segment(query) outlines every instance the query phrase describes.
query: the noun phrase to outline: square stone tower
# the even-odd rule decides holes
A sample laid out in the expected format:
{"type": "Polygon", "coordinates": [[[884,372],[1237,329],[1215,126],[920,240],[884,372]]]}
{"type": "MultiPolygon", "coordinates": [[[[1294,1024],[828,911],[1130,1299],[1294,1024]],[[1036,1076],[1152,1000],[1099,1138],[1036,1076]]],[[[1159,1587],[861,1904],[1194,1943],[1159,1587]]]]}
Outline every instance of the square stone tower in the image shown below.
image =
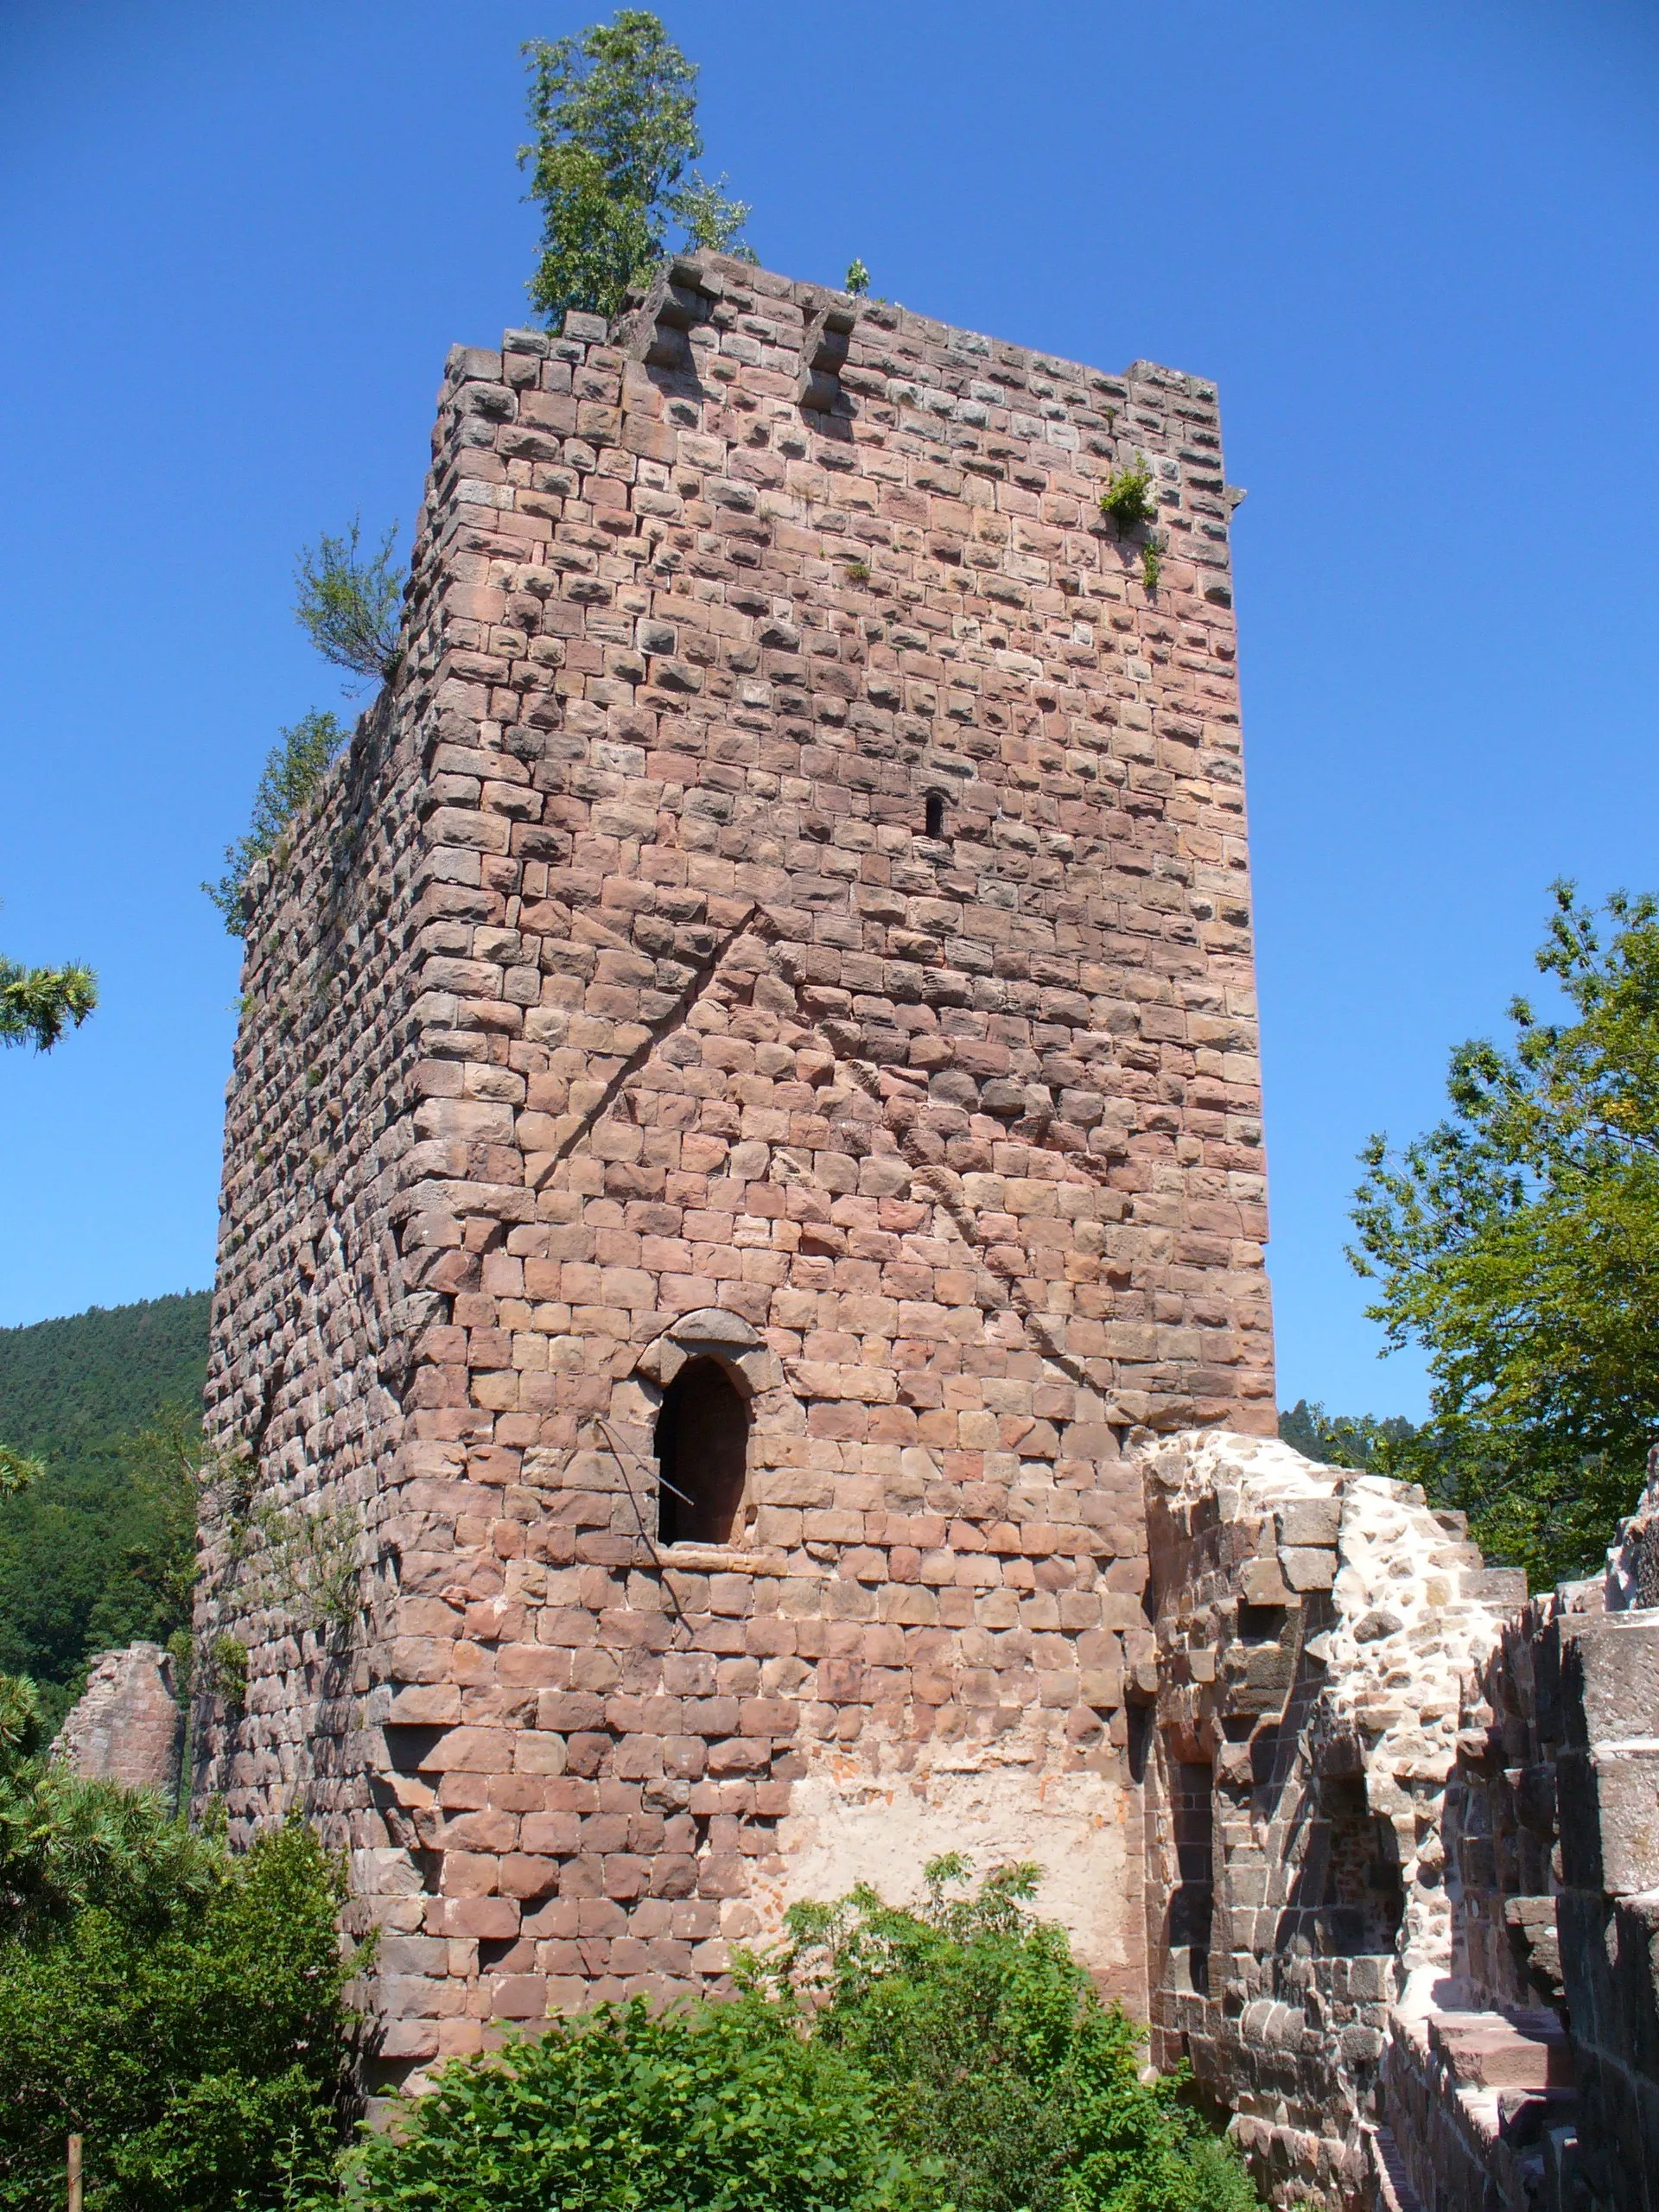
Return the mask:
{"type": "Polygon", "coordinates": [[[1153,1679],[1141,1478],[1120,1454],[1135,1432],[1274,1427],[1255,1000],[1225,486],[1214,388],[1145,362],[1114,377],[718,257],[678,262],[613,329],[588,316],[450,357],[416,548],[401,662],[320,798],[250,888],[245,1009],[228,1109],[193,1745],[196,1794],[223,1793],[243,1828],[300,1804],[350,1852],[360,1910],[383,1923],[378,1995],[393,2068],[479,2047],[501,2023],[631,1989],[718,1986],[732,1943],[765,1939],[787,1901],[870,1878],[902,1896],[939,1849],[1034,1859],[1103,1985],[1145,2004],[1141,1770],[1153,1679]],[[1115,475],[1145,464],[1157,521],[1121,530],[1099,504],[1115,475]]]}

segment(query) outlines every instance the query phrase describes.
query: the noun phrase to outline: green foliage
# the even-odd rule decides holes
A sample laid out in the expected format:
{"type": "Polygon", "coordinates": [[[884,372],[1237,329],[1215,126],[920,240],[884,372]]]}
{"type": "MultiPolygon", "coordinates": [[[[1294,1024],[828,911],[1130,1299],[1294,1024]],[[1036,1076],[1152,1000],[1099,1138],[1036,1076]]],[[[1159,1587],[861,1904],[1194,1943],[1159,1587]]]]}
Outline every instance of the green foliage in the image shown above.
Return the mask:
{"type": "Polygon", "coordinates": [[[394,521],[371,559],[361,547],[359,519],[354,517],[344,537],[321,536],[315,546],[303,549],[296,567],[296,616],[325,659],[366,680],[389,680],[397,669],[404,573],[393,557],[397,526],[394,521]]]}
{"type": "Polygon", "coordinates": [[[26,968],[0,956],[0,1047],[32,1043],[41,1052],[50,1051],[60,1039],[66,1026],[79,1027],[97,1006],[97,985],[94,972],[81,964],[56,968],[26,968]]]}
{"type": "Polygon", "coordinates": [[[1510,1051],[1475,1039],[1452,1052],[1448,1083],[1452,1116],[1394,1155],[1380,1135],[1369,1144],[1352,1215],[1359,1237],[1350,1261],[1382,1287],[1368,1314],[1384,1325],[1390,1350],[1413,1340],[1427,1348],[1433,1382],[1430,1420],[1400,1446],[1397,1466],[1469,1511],[1477,1540],[1543,1583],[1592,1567],[1639,1491],[1648,1449],[1659,1435],[1659,907],[1652,899],[1611,898],[1603,923],[1558,884],[1555,912],[1536,965],[1561,988],[1573,1019],[1546,1021],[1520,998],[1509,1009],[1515,1033],[1510,1051]]]}
{"type": "Polygon", "coordinates": [[[257,861],[276,853],[294,816],[314,798],[324,775],[346,743],[347,734],[332,713],[312,711],[293,727],[281,730],[279,741],[269,754],[256,792],[250,830],[234,844],[226,848],[226,873],[217,881],[201,887],[220,912],[230,934],[242,936],[248,921],[244,888],[248,874],[257,861]]]}
{"type": "Polygon", "coordinates": [[[723,195],[724,176],[712,185],[686,168],[702,154],[693,88],[698,72],[669,38],[659,19],[648,10],[621,9],[609,25],[592,24],[576,37],[525,44],[531,78],[528,112],[534,142],[519,149],[519,162],[531,174],[529,195],[543,208],[542,255],[529,287],[536,308],[557,324],[569,308],[614,316],[630,287],[643,283],[668,249],[670,227],[677,225],[684,247],[752,254],[739,243],[748,206],[723,195]]]}
{"type": "Polygon", "coordinates": [[[678,2005],[654,2017],[644,1999],[552,2023],[538,2041],[513,2044],[497,2058],[449,2064],[428,2094],[408,2106],[391,2134],[369,2138],[356,2154],[349,2200],[363,2212],[863,2212],[929,2201],[914,2194],[918,2183],[881,2140],[865,2082],[836,2053],[802,2031],[793,2002],[751,1993],[724,2003],[678,2005]]]}
{"type": "Polygon", "coordinates": [[[353,1507],[282,1508],[268,1504],[253,1516],[252,1528],[264,1546],[253,1586],[256,1602],[285,1610],[298,1626],[315,1629],[350,1627],[358,1618],[359,1602],[357,1546],[363,1529],[360,1517],[353,1507]]]}
{"type": "Polygon", "coordinates": [[[1098,501],[1101,512],[1113,521],[1121,532],[1151,522],[1158,512],[1151,470],[1143,455],[1137,457],[1135,464],[1111,473],[1098,501]]]}
{"type": "MultiPolygon", "coordinates": [[[[25,1827],[52,1840],[22,1870],[43,1862],[51,1908],[15,1922],[0,1944],[0,2205],[23,2212],[58,2200],[66,2134],[84,2134],[87,2212],[276,2212],[304,2188],[326,2183],[334,2166],[355,2024],[341,1994],[351,1971],[334,1931],[343,1879],[308,1827],[297,1818],[233,1859],[219,1838],[194,1834],[147,1798],[15,1758],[0,1787],[33,1806],[25,1827]]],[[[0,1891],[10,1898],[20,1879],[11,1828],[0,1820],[0,1891]]],[[[0,1688],[0,1730],[9,1707],[0,1688]]]]}
{"type": "Polygon", "coordinates": [[[855,256],[847,270],[844,283],[845,291],[856,297],[865,296],[868,294],[871,279],[869,271],[861,257],[855,256]]]}
{"type": "Polygon", "coordinates": [[[1141,2081],[1137,2034],[1117,2007],[1103,2005],[1058,1927],[1039,1921],[1025,1909],[1039,1870],[1026,1865],[994,1872],[971,1894],[950,1895],[970,1869],[954,1853],[927,1868],[928,1900],[915,1912],[889,1907],[866,1888],[831,1906],[796,1906],[789,1915],[793,1946],[781,1964],[818,1997],[816,2037],[852,2061],[874,2083],[876,2108],[895,2147],[912,2160],[938,2162],[940,2196],[958,2212],[1248,2212],[1258,2202],[1236,2152],[1212,2136],[1185,2102],[1178,2080],[1141,2081]]]}
{"type": "Polygon", "coordinates": [[[44,1463],[37,1458],[23,1454],[9,1446],[0,1445],[0,1497],[19,1494],[41,1478],[45,1473],[44,1463]]]}
{"type": "Polygon", "coordinates": [[[1103,2006],[1061,1932],[1026,1911],[1037,1870],[1008,1868],[964,1897],[946,1894],[967,1875],[965,1861],[947,1858],[929,1869],[930,1898],[918,1913],[888,1909],[872,1891],[791,1912],[791,1943],[765,1960],[739,1960],[739,1994],[725,2002],[677,2005],[655,2016],[644,1999],[550,2023],[542,2038],[443,2068],[432,2091],[405,2107],[390,2132],[368,2138],[348,2161],[347,2200],[365,2212],[1259,2212],[1238,2157],[1203,2126],[1176,2082],[1142,2082],[1136,2034],[1116,2008],[1103,2006]]]}
{"type": "Polygon", "coordinates": [[[1159,588],[1161,573],[1161,548],[1149,537],[1141,549],[1142,581],[1144,588],[1149,595],[1155,595],[1159,588]]]}
{"type": "Polygon", "coordinates": [[[44,1473],[21,1493],[0,1496],[0,1669],[35,1678],[51,1725],[68,1708],[89,1654],[143,1637],[164,1643],[188,1623],[194,1560],[196,1415],[206,1370],[209,1294],[190,1294],[0,1332],[0,1430],[17,1453],[43,1463],[44,1473]]]}
{"type": "Polygon", "coordinates": [[[1330,1415],[1322,1403],[1304,1399],[1279,1418],[1280,1439],[1310,1459],[1325,1465],[1390,1475],[1396,1471],[1396,1450],[1411,1440],[1415,1433],[1412,1424],[1402,1417],[1330,1415]]]}
{"type": "Polygon", "coordinates": [[[54,1936],[87,1910],[118,1910],[131,1929],[152,1933],[168,1925],[181,1900],[203,1900],[213,1883],[214,1861],[206,1845],[149,1794],[128,1791],[111,1783],[83,1777],[45,1756],[47,1732],[37,1693],[27,1678],[0,1676],[0,1973],[11,1954],[5,1947],[54,1936]]]}
{"type": "Polygon", "coordinates": [[[202,1685],[212,1694],[218,1696],[230,1711],[239,1712],[245,1703],[248,1678],[247,1647],[233,1635],[225,1631],[213,1638],[207,1651],[202,1685]]]}

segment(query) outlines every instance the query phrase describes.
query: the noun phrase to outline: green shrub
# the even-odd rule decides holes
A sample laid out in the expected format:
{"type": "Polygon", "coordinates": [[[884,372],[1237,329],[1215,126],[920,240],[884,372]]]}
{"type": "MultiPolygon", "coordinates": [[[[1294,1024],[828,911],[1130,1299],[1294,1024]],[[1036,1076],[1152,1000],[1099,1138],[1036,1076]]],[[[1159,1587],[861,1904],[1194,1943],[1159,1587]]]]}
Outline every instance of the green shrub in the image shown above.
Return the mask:
{"type": "Polygon", "coordinates": [[[232,1857],[220,1836],[194,1832],[149,1796],[80,1778],[41,1757],[38,1707],[27,1684],[0,1677],[0,2207],[31,2211],[59,2201],[67,2134],[85,2137],[86,2212],[276,2212],[301,2187],[328,2184],[335,2165],[355,2023],[341,1993],[350,1972],[334,1930],[343,1886],[340,1870],[298,1818],[232,1857]]]}
{"type": "Polygon", "coordinates": [[[1114,522],[1121,531],[1153,521],[1157,511],[1151,470],[1143,456],[1138,456],[1135,464],[1112,473],[1098,502],[1102,512],[1114,522]]]}
{"type": "Polygon", "coordinates": [[[369,2138],[353,2156],[347,2200],[363,2212],[1259,2212],[1239,2158],[1189,2108],[1180,2081],[1141,2081],[1137,2034],[1117,2009],[1102,2005],[1060,1931],[1025,1911],[1036,1870],[1007,1869],[968,1896],[947,1896],[964,1863],[945,1859],[929,1869],[930,1899],[918,1913],[892,1910],[866,1890],[836,1905],[795,1908],[790,1946],[764,1960],[740,1962],[740,1994],[724,2002],[680,2005],[654,2017],[644,1999],[550,2024],[543,2039],[443,2069],[431,2094],[404,2107],[391,2134],[369,2138]]]}
{"type": "Polygon", "coordinates": [[[377,682],[391,678],[397,667],[404,575],[393,558],[397,524],[391,524],[372,559],[360,550],[360,523],[355,517],[343,537],[321,536],[315,547],[304,548],[296,564],[296,617],[326,659],[359,677],[377,682]]]}
{"type": "Polygon", "coordinates": [[[517,2042],[495,2058],[455,2062],[442,2069],[431,2093],[405,2107],[391,2135],[370,2137],[356,2154],[349,2201],[362,2212],[859,2212],[936,2202],[885,2143],[873,2115],[868,2086],[840,2055],[804,2033],[793,2000],[752,1993],[725,2003],[682,2005],[654,2016],[643,1999],[551,2023],[539,2041],[517,2042]]]}
{"type": "Polygon", "coordinates": [[[14,1955],[9,1947],[51,1936],[86,1910],[117,1907],[128,1924],[143,1934],[163,1928],[185,1906],[204,1903],[214,1882],[219,1855],[212,1846],[169,1814],[156,1796],[84,1777],[45,1757],[46,1730],[35,1688],[29,1680],[0,1675],[0,1974],[14,1955]]]}
{"type": "Polygon", "coordinates": [[[968,1873],[966,1861],[948,1855],[926,1869],[929,1898],[917,1912],[887,1907],[873,1891],[860,1889],[835,1906],[796,1906],[790,1916],[793,1944],[780,1969],[814,1988],[820,2000],[817,2038],[852,2062],[873,2083],[876,2109],[895,2149],[913,2158],[930,2154],[943,2163],[941,2199],[960,2212],[1254,2212],[1257,2199],[1236,2152],[1213,2137],[1185,2101],[1179,2079],[1141,2080],[1138,2034],[1117,2006],[1103,2005],[1060,1928],[1038,1921],[1024,1909],[1039,1871],[1027,1865],[991,1874],[972,1895],[947,1894],[968,1873]]]}
{"type": "Polygon", "coordinates": [[[222,914],[230,934],[241,936],[247,921],[244,887],[248,873],[257,861],[276,852],[292,817],[315,796],[324,774],[346,742],[346,734],[333,713],[313,711],[291,728],[282,729],[278,744],[270,752],[255,797],[250,830],[239,841],[226,849],[226,873],[216,882],[201,887],[222,914]]]}

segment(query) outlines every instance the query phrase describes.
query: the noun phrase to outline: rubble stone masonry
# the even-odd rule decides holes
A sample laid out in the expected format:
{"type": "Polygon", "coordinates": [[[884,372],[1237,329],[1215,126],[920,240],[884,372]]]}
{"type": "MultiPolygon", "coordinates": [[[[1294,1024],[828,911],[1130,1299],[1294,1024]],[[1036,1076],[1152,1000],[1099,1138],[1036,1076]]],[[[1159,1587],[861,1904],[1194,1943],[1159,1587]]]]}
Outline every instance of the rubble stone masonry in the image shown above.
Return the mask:
{"type": "Polygon", "coordinates": [[[229,1106],[207,1426],[217,1456],[204,1531],[193,1783],[226,1796],[238,1833],[300,1804],[351,1854],[359,1910],[382,1923],[376,1997],[394,2075],[594,1996],[720,1986],[732,1944],[766,1937],[788,1900],[871,1878],[903,1895],[940,1848],[1034,1859],[1103,1985],[1147,2009],[1142,1785],[1129,1702],[1156,1689],[1139,1435],[1274,1427],[1249,899],[1225,486],[1214,388],[1143,362],[1115,377],[718,257],[679,264],[611,330],[589,316],[450,356],[415,551],[401,663],[318,800],[251,888],[243,1018],[229,1106]],[[1098,506],[1111,474],[1144,457],[1154,475],[1161,574],[1098,506]]]}

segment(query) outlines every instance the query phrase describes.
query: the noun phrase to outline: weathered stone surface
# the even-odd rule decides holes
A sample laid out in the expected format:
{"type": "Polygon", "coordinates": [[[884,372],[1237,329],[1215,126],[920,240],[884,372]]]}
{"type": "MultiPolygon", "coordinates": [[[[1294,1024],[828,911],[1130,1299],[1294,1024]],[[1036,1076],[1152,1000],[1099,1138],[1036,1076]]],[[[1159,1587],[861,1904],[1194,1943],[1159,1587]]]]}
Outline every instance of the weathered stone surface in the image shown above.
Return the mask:
{"type": "Polygon", "coordinates": [[[208,1426],[220,1470],[207,1516],[198,1642],[245,1647],[245,1696],[202,1666],[195,1789],[225,1793],[238,1836],[301,1802],[352,1854],[359,1910],[423,1949],[383,1976],[389,2055],[404,2063],[480,2047],[494,2023],[594,1997],[722,1986],[731,1944],[766,1936],[791,1897],[873,1869],[900,1892],[942,1847],[1038,1858],[1102,1983],[1145,2007],[1140,1801],[1124,1685],[1147,1687],[1145,1514],[1133,1433],[1274,1425],[1249,904],[1224,486],[1214,388],[1143,362],[1117,378],[713,257],[683,261],[609,333],[589,316],[449,357],[397,675],[254,891],[226,1147],[208,1426]],[[741,1499],[720,1541],[660,1542],[664,1395],[700,1357],[729,1377],[747,1426],[741,1499]],[[1098,505],[1111,474],[1144,454],[1159,487],[1161,581],[1098,505]]]}
{"type": "Polygon", "coordinates": [[[1560,1641],[1560,1692],[1567,1741],[1580,1747],[1653,1736],[1659,1711],[1659,1618],[1617,1611],[1562,1621],[1560,1641]]]}
{"type": "Polygon", "coordinates": [[[154,1789],[170,1801],[177,1792],[184,1718],[174,1694],[172,1660],[162,1646],[142,1641],[122,1650],[99,1654],[91,1662],[86,1689],[67,1717],[52,1748],[52,1754],[86,1777],[112,1780],[129,1789],[154,1789]]]}
{"type": "Polygon", "coordinates": [[[198,1633],[195,1790],[225,1795],[238,1838],[301,1803],[352,1856],[355,1919],[381,1923],[381,2056],[404,2074],[593,1998],[724,1988],[733,1945],[766,1938],[791,1899],[867,1879],[903,1896],[940,1849],[1037,1860],[1084,1958],[1224,2102],[1264,2185],[1285,2205],[1633,2206],[1659,2161],[1654,2069],[1651,1622],[1630,1611],[1659,1599],[1659,1486],[1598,1579],[1535,1602],[1413,1487],[1306,1463],[1276,1442],[1226,491],[1213,389],[1141,362],[1117,378],[714,257],[679,260],[611,331],[592,316],[449,357],[397,675],[284,846],[256,872],[226,1144],[198,1633]],[[673,1422],[694,1384],[741,1427],[732,1509],[673,1540],[673,1422]],[[1152,463],[1166,547],[1158,589],[1097,505],[1109,474],[1140,454],[1152,463]],[[1533,2016],[1565,2004],[1576,2089],[1561,2085],[1560,2029],[1533,2016]]]}
{"type": "Polygon", "coordinates": [[[1653,2212],[1659,2163],[1659,1669],[1655,1667],[1650,1551],[1659,1523],[1659,1484],[1650,1484],[1610,1554],[1606,1573],[1532,1599],[1510,1619],[1479,1672],[1464,1685],[1457,1767],[1446,1794],[1443,1833],[1448,1890],[1453,1901],[1452,1971],[1440,1988],[1462,2007],[1425,2039],[1403,2009],[1396,2011],[1381,2077],[1381,2108],[1398,2166],[1428,2212],[1570,2212],[1608,2207],[1653,2212]],[[1493,2062],[1468,2044],[1468,2023],[1498,2021],[1535,2042],[1541,2024],[1554,2052],[1546,2082],[1499,2089],[1493,2062]]]}
{"type": "Polygon", "coordinates": [[[1640,1748],[1619,1745],[1586,1751],[1565,1748],[1557,1762],[1563,1883],[1567,1886],[1599,1891],[1610,1897],[1627,1896],[1659,1887],[1659,1740],[1640,1748]]]}
{"type": "MultiPolygon", "coordinates": [[[[1434,2047],[1413,2038],[1452,1962],[1456,1928],[1445,1878],[1444,1815],[1466,1688],[1499,1641],[1500,1618],[1459,1592],[1458,1571],[1468,1548],[1408,1484],[1313,1465],[1279,1442],[1222,1433],[1179,1439],[1145,1452],[1160,1680],[1147,1812],[1154,2056],[1167,2064],[1185,2055],[1204,2086],[1234,2113],[1233,2131],[1277,2201],[1344,2208],[1383,2188],[1367,2136],[1396,2043],[1404,2038],[1430,2070],[1465,2031],[1453,2020],[1434,2047]],[[1285,1548],[1274,1559],[1252,1555],[1262,1529],[1276,1529],[1285,1548]]],[[[1516,2085],[1548,2074],[1554,2026],[1529,2034],[1491,2019],[1465,2045],[1516,2085]]],[[[1485,2187],[1486,2168],[1472,2151],[1457,2166],[1485,2187]]],[[[1408,2190],[1408,2158],[1390,2152],[1408,2190]]]]}

